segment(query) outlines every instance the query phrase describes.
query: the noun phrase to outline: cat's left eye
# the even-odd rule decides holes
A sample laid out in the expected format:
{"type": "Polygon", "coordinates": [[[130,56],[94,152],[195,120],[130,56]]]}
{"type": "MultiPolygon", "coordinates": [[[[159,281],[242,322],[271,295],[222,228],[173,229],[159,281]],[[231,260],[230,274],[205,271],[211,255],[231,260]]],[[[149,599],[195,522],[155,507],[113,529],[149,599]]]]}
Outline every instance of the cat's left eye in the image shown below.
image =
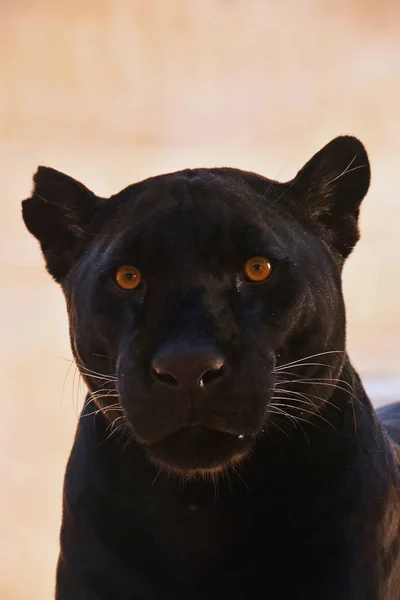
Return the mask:
{"type": "Polygon", "coordinates": [[[117,285],[122,289],[126,291],[130,291],[136,289],[140,284],[142,280],[142,276],[140,271],[136,267],[129,265],[121,265],[116,271],[114,278],[117,285]]]}
{"type": "Polygon", "coordinates": [[[246,262],[244,266],[244,273],[246,280],[255,283],[260,283],[265,281],[270,276],[272,271],[272,267],[271,263],[267,258],[263,257],[253,257],[246,262]]]}

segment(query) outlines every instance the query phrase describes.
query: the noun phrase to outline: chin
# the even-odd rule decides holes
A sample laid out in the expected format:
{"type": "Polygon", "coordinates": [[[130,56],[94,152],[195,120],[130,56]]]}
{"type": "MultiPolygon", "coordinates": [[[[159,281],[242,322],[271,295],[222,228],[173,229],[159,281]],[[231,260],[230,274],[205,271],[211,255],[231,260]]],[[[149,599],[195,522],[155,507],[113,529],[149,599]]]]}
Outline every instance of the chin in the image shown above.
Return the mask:
{"type": "Polygon", "coordinates": [[[156,443],[149,445],[146,449],[148,457],[157,467],[169,473],[190,478],[213,478],[240,463],[250,452],[252,445],[251,436],[235,435],[218,431],[196,425],[186,427],[156,443]]]}

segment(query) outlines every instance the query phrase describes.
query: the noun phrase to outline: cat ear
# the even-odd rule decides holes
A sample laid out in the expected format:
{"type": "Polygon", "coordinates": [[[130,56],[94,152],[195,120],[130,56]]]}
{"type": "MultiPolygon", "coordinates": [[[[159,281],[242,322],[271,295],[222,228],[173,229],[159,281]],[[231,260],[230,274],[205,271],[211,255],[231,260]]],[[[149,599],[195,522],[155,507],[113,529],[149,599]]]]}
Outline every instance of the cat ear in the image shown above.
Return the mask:
{"type": "Polygon", "coordinates": [[[33,178],[34,185],[31,197],[22,202],[22,211],[25,224],[29,231],[39,240],[49,273],[59,282],[67,275],[79,250],[82,246],[92,221],[99,199],[83,185],[69,176],[50,168],[44,167],[39,167],[33,178]]]}
{"type": "MultiPolygon", "coordinates": [[[[349,255],[359,238],[358,220],[360,205],[369,188],[370,180],[370,169],[368,157],[365,148],[359,140],[350,136],[342,136],[334,139],[312,157],[298,173],[292,184],[307,200],[307,211],[312,220],[319,228],[328,244],[341,255],[344,259],[349,255]]],[[[304,210],[304,203],[300,209],[304,210]]]]}

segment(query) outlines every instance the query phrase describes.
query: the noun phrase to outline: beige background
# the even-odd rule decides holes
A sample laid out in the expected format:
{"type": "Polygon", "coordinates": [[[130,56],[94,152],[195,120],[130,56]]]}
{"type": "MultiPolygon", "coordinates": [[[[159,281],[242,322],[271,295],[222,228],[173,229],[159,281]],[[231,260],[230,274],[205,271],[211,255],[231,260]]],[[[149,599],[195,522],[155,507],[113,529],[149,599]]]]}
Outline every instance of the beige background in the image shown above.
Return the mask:
{"type": "Polygon", "coordinates": [[[51,599],[60,515],[60,492],[64,466],[71,443],[82,395],[66,360],[70,357],[64,304],[60,293],[45,272],[37,244],[22,227],[19,201],[30,193],[31,175],[40,163],[71,173],[100,195],[107,195],[145,176],[183,167],[228,165],[256,170],[268,176],[287,180],[325,142],[341,133],[357,134],[366,145],[372,162],[373,182],[362,213],[362,241],[344,271],[349,323],[349,348],[376,401],[394,397],[396,380],[400,380],[400,277],[399,250],[400,206],[398,176],[400,158],[400,4],[395,0],[135,0],[4,0],[0,2],[0,106],[1,212],[0,227],[1,324],[0,547],[0,596],[1,600],[51,599]]]}

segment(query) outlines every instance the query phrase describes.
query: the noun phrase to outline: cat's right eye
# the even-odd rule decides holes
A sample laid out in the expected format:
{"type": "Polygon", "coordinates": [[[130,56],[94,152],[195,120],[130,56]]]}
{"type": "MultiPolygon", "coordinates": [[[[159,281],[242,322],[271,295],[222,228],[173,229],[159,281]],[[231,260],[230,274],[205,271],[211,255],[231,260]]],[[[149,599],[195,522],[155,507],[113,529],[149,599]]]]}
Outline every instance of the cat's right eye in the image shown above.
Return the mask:
{"type": "Polygon", "coordinates": [[[115,282],[117,286],[126,291],[130,291],[136,289],[140,284],[142,280],[142,276],[140,271],[136,267],[129,265],[122,265],[116,270],[114,278],[115,282]]]}

